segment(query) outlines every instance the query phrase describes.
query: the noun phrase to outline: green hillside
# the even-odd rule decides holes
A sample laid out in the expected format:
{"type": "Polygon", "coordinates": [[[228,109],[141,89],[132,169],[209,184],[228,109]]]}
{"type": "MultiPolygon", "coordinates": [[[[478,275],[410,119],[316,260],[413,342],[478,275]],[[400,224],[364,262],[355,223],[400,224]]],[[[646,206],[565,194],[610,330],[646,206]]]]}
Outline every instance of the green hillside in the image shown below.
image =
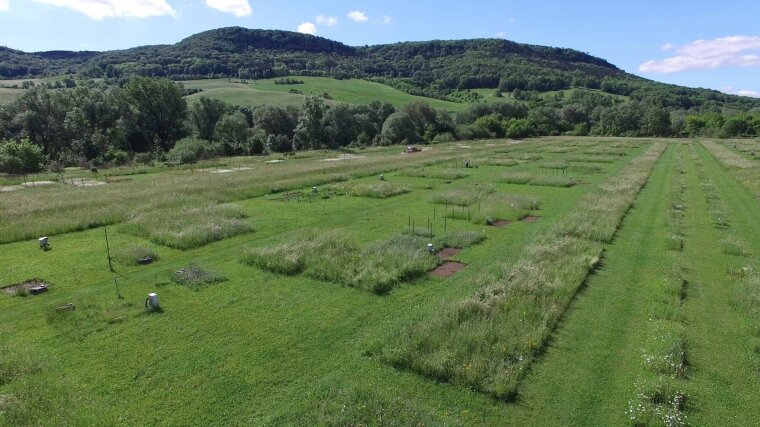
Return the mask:
{"type": "Polygon", "coordinates": [[[202,96],[220,99],[231,104],[245,106],[271,105],[299,107],[303,105],[306,96],[316,96],[324,98],[328,95],[326,102],[330,104],[338,103],[361,104],[368,104],[374,101],[387,102],[398,107],[417,101],[426,102],[435,108],[456,111],[466,108],[466,104],[412,95],[380,83],[357,79],[339,80],[323,77],[298,77],[297,80],[304,83],[291,85],[275,84],[275,79],[266,79],[243,83],[237,80],[217,79],[182,81],[187,89],[202,89],[202,92],[188,96],[188,100],[192,101],[202,96]],[[291,89],[302,93],[291,93],[291,89]]]}

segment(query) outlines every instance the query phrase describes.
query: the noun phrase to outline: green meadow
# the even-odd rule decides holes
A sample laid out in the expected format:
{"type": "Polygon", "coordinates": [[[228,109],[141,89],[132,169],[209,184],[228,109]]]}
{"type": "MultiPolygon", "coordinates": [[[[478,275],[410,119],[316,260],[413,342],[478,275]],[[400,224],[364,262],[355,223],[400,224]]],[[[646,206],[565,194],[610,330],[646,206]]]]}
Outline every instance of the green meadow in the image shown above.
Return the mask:
{"type": "Polygon", "coordinates": [[[276,79],[249,80],[243,83],[237,80],[221,79],[194,80],[182,82],[187,89],[199,89],[203,91],[187,97],[190,102],[199,97],[204,96],[221,100],[236,105],[250,106],[271,105],[302,107],[306,96],[315,96],[325,98],[328,103],[368,104],[374,101],[387,102],[397,107],[419,101],[427,103],[433,108],[451,111],[459,111],[465,109],[469,104],[411,95],[383,84],[359,79],[340,80],[331,78],[294,76],[289,78],[302,82],[301,84],[275,84],[276,79]],[[301,93],[290,93],[296,91],[301,93]]]}
{"type": "MultiPolygon", "coordinates": [[[[325,150],[278,156],[227,158],[190,166],[123,167],[98,171],[69,169],[60,174],[0,177],[0,425],[659,425],[760,425],[760,224],[760,142],[747,140],[685,140],[565,137],[548,137],[523,141],[491,140],[429,145],[423,152],[405,154],[402,146],[357,149],[352,157],[325,150]],[[25,283],[46,282],[49,291],[33,296],[25,283]],[[148,293],[157,293],[161,308],[146,308],[148,293]],[[48,235],[52,249],[43,252],[36,238],[48,235]],[[75,186],[77,178],[102,184],[75,186]]],[[[302,103],[303,95],[287,93],[292,87],[311,95],[327,91],[336,102],[363,103],[372,82],[300,78],[305,84],[279,86],[268,80],[244,84],[218,80],[185,82],[205,90],[194,96],[213,96],[243,105],[302,103]]],[[[383,100],[400,105],[414,100],[391,89],[383,100]]]]}

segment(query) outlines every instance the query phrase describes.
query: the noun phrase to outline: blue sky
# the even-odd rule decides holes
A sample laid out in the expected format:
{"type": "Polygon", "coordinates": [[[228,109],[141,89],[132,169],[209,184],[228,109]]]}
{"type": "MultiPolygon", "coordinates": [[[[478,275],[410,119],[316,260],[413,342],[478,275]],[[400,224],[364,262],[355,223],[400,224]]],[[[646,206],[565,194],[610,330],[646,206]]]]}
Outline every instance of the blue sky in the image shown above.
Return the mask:
{"type": "Polygon", "coordinates": [[[200,31],[234,25],[252,28],[280,29],[313,33],[352,45],[362,45],[414,40],[502,37],[518,42],[574,48],[606,59],[625,70],[653,80],[758,96],[760,89],[760,1],[746,0],[717,1],[695,0],[640,0],[636,1],[566,0],[501,1],[493,0],[387,0],[376,2],[356,0],[308,1],[286,0],[271,1],[255,0],[0,0],[0,45],[28,51],[60,49],[71,50],[107,50],[150,44],[173,43],[200,31]]]}

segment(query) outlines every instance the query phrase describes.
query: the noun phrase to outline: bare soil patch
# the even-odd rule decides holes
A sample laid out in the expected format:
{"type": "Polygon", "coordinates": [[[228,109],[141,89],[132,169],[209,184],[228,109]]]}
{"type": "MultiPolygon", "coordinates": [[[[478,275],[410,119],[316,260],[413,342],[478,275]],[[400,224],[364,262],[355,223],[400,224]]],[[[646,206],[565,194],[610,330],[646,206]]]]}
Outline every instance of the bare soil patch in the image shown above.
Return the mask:
{"type": "Polygon", "coordinates": [[[6,192],[20,190],[26,188],[34,188],[40,186],[44,186],[56,184],[56,182],[50,181],[34,181],[32,182],[26,182],[20,185],[6,186],[0,187],[0,192],[6,192]]]}
{"type": "Polygon", "coordinates": [[[529,215],[520,219],[520,221],[527,222],[535,222],[539,220],[540,218],[541,217],[530,215],[529,215]]]}
{"type": "Polygon", "coordinates": [[[8,286],[1,289],[0,290],[4,293],[11,296],[15,296],[21,294],[31,294],[33,289],[42,286],[49,287],[49,283],[46,282],[40,279],[32,279],[25,282],[8,286]]]}
{"type": "Polygon", "coordinates": [[[230,168],[212,168],[200,169],[200,171],[205,172],[220,174],[233,173],[233,172],[250,170],[254,169],[252,167],[248,167],[242,166],[244,167],[230,168]]]}
{"type": "Polygon", "coordinates": [[[495,220],[497,221],[493,221],[490,225],[494,227],[499,227],[497,228],[505,227],[511,224],[513,222],[506,220],[495,220]]]}
{"type": "Polygon", "coordinates": [[[447,261],[435,269],[431,271],[431,275],[438,277],[450,277],[467,266],[467,265],[459,262],[451,261],[447,261]]]}
{"type": "Polygon", "coordinates": [[[455,256],[463,250],[459,248],[448,247],[439,251],[438,254],[441,258],[445,259],[449,259],[455,256]]]}

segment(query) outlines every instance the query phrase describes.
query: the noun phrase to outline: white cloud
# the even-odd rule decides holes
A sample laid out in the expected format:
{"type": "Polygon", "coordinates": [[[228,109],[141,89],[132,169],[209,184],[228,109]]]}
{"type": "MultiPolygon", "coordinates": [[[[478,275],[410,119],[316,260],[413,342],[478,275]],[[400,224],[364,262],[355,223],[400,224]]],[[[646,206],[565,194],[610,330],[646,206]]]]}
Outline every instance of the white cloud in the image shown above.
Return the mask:
{"type": "Polygon", "coordinates": [[[743,89],[739,90],[735,89],[729,86],[722,89],[722,92],[730,94],[742,96],[755,97],[760,98],[760,92],[753,90],[743,89]]]}
{"type": "Polygon", "coordinates": [[[760,66],[760,55],[751,52],[760,51],[760,36],[731,36],[710,40],[698,40],[676,48],[677,55],[663,60],[651,60],[646,62],[639,67],[639,71],[649,73],[659,73],[666,74],[701,69],[713,69],[726,66],[746,67],[753,66],[760,66]]]}
{"type": "Polygon", "coordinates": [[[304,22],[297,27],[297,32],[305,34],[316,35],[317,31],[316,25],[310,22],[304,22]]]}
{"type": "Polygon", "coordinates": [[[357,10],[357,11],[348,12],[347,17],[352,20],[359,23],[367,22],[368,18],[365,13],[357,10]]]}
{"type": "Polygon", "coordinates": [[[249,0],[204,0],[207,6],[225,13],[230,13],[237,17],[242,17],[251,15],[252,9],[248,1],[249,0]]]}
{"type": "Polygon", "coordinates": [[[84,14],[92,19],[101,20],[105,18],[121,17],[134,18],[145,18],[157,16],[168,15],[176,16],[176,11],[164,0],[32,0],[38,3],[59,7],[64,7],[69,8],[84,14]]]}
{"type": "Polygon", "coordinates": [[[662,51],[667,51],[671,50],[675,47],[673,44],[669,43],[666,43],[662,45],[661,48],[662,51]]]}
{"type": "Polygon", "coordinates": [[[501,31],[496,34],[496,37],[501,38],[506,38],[507,34],[506,32],[501,31]]]}
{"type": "Polygon", "coordinates": [[[324,25],[330,27],[337,25],[338,21],[336,17],[331,17],[322,15],[318,15],[315,19],[316,24],[324,25]]]}
{"type": "Polygon", "coordinates": [[[10,4],[9,0],[0,0],[0,11],[8,11],[10,8],[10,4]]]}
{"type": "Polygon", "coordinates": [[[379,21],[380,24],[385,25],[390,25],[392,22],[392,17],[391,17],[387,15],[383,15],[383,16],[379,21]]]}

